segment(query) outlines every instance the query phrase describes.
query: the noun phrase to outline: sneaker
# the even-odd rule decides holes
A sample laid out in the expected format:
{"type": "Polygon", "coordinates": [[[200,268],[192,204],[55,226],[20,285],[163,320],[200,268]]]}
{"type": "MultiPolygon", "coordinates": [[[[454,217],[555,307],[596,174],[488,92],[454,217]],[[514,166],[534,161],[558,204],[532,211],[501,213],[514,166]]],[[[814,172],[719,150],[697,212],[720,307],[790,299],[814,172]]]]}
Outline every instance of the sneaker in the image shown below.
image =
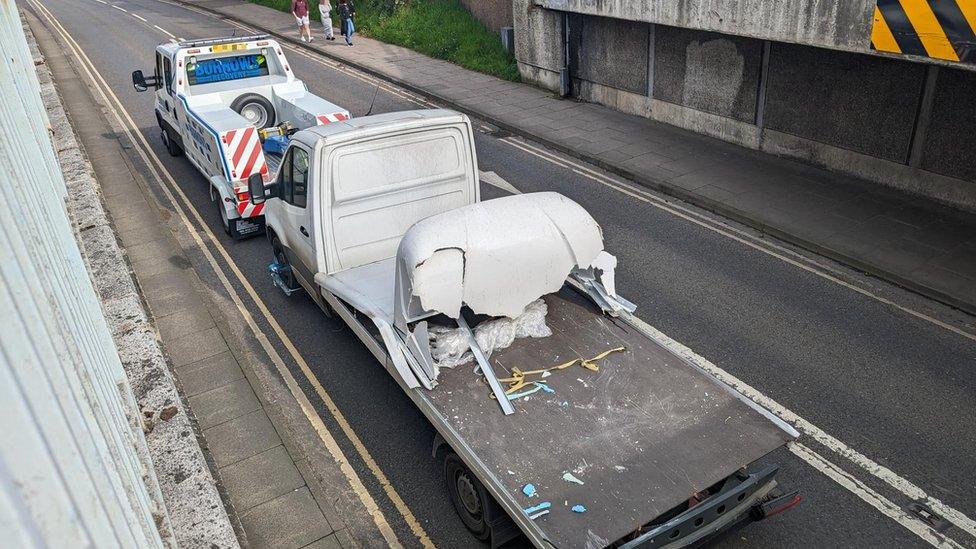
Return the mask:
{"type": "Polygon", "coordinates": [[[308,38],[308,42],[310,43],[313,42],[313,39],[310,35],[308,38]]]}
{"type": "Polygon", "coordinates": [[[306,37],[304,36],[302,36],[300,37],[302,42],[307,42],[306,37]]]}

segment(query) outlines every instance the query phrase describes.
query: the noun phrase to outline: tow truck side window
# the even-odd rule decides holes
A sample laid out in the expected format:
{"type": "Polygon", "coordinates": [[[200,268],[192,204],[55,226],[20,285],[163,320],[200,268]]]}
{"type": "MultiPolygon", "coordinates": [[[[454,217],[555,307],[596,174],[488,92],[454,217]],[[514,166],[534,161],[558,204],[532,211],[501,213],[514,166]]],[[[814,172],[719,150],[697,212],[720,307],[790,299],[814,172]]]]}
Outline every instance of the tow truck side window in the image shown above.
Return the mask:
{"type": "Polygon", "coordinates": [[[163,58],[161,54],[157,52],[156,55],[155,76],[156,78],[156,89],[159,89],[161,87],[160,83],[160,78],[164,73],[162,60],[163,58]]]}
{"type": "Polygon", "coordinates": [[[163,63],[163,69],[166,88],[168,92],[172,95],[173,91],[172,83],[173,83],[172,71],[172,67],[170,58],[164,56],[163,63]]]}
{"type": "Polygon", "coordinates": [[[308,152],[294,145],[289,150],[281,168],[280,198],[296,207],[305,208],[307,203],[308,157],[308,152]]]}

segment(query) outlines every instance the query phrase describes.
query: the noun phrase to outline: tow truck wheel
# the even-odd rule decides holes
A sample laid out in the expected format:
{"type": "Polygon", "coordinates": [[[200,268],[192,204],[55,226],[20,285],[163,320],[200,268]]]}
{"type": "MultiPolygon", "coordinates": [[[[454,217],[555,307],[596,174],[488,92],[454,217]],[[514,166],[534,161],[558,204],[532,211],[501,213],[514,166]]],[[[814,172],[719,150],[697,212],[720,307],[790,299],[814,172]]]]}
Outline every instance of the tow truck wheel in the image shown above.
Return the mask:
{"type": "Polygon", "coordinates": [[[227,215],[226,209],[224,206],[223,201],[219,193],[217,192],[215,201],[221,221],[224,232],[229,235],[232,235],[230,223],[230,220],[227,215]]]}
{"type": "Polygon", "coordinates": [[[161,131],[162,136],[162,140],[168,152],[171,156],[176,157],[180,156],[183,152],[182,147],[174,141],[171,138],[167,129],[163,128],[161,131]]]}
{"type": "Polygon", "coordinates": [[[253,93],[248,93],[242,95],[233,101],[231,105],[231,109],[237,112],[251,124],[260,129],[266,128],[274,125],[276,120],[275,110],[270,102],[263,96],[253,93]]]}
{"type": "MultiPolygon", "coordinates": [[[[290,266],[283,248],[280,241],[276,235],[272,239],[272,249],[275,261],[280,265],[290,266]]],[[[282,274],[282,280],[290,291],[299,287],[295,279],[294,275],[289,267],[286,271],[287,274],[282,274]]]]}
{"type": "Polygon", "coordinates": [[[491,529],[488,515],[494,503],[481,483],[455,453],[449,452],[445,458],[445,477],[453,505],[465,525],[478,540],[485,541],[491,537],[491,529]]]}

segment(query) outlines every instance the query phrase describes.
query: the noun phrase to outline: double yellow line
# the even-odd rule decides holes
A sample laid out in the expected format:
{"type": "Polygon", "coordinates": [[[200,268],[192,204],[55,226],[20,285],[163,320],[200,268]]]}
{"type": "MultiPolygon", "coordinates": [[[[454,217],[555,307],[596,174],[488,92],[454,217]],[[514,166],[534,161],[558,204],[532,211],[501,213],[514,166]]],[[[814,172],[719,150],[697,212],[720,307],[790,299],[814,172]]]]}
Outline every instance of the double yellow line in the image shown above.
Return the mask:
{"type": "Polygon", "coordinates": [[[211,251],[210,245],[217,251],[299,367],[303,375],[322,401],[401,516],[423,547],[433,548],[434,544],[369,452],[331,397],[311,370],[303,357],[233,260],[152,149],[122,104],[79,45],[51,12],[37,0],[27,0],[36,12],[42,16],[68,47],[91,82],[93,87],[114,117],[119,129],[125,133],[173,206],[187,231],[203,254],[233,301],[242,317],[270,358],[304,413],[376,526],[389,547],[403,547],[391,526],[337,442],[267,336],[258,325],[211,251]]]}

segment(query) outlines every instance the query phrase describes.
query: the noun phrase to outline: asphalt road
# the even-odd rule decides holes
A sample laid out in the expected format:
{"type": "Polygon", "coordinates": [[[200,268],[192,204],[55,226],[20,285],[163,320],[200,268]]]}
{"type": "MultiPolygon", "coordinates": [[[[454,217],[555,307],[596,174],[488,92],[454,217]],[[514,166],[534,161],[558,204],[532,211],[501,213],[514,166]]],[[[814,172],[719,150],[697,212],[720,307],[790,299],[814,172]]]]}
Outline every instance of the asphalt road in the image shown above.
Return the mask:
{"type": "MultiPolygon", "coordinates": [[[[620,258],[617,289],[638,305],[638,316],[815,425],[969,517],[976,517],[976,386],[974,341],[884,302],[655,207],[508,144],[497,131],[476,135],[481,170],[493,170],[522,191],[556,190],[586,206],[604,228],[608,249],[620,258]]],[[[266,271],[271,252],[263,237],[237,243],[223,236],[204,178],[185,160],[168,158],[156,129],[151,93],[136,94],[129,83],[131,70],[152,68],[154,47],[169,37],[153,25],[185,38],[220,36],[242,31],[224,21],[155,0],[52,0],[45,3],[98,67],[187,195],[203,214],[234,260],[286,330],[380,466],[437,546],[465,548],[474,544],[447,499],[439,466],[430,459],[431,427],[357,339],[339,322],[325,318],[304,294],[286,297],[272,287],[266,271]]],[[[782,465],[781,483],[801,489],[806,501],[790,512],[733,533],[717,545],[761,547],[924,546],[922,539],[785,449],[768,458],[782,465]]],[[[349,109],[357,117],[367,112],[375,87],[367,80],[288,51],[291,68],[313,92],[349,109]]],[[[971,325],[973,320],[890,286],[841,269],[840,277],[887,299],[955,325],[971,325]]],[[[804,435],[801,441],[901,507],[912,501],[835,452],[804,435]]],[[[411,545],[415,540],[363,463],[353,462],[403,541],[411,545]]],[[[376,95],[374,113],[418,107],[403,97],[381,90],[376,95]]],[[[976,547],[976,539],[954,527],[946,533],[963,546],[976,547]]],[[[214,273],[198,257],[193,261],[202,278],[216,286],[214,273]]],[[[484,198],[499,196],[501,191],[485,186],[484,198]]],[[[330,428],[333,421],[324,407],[319,409],[330,428]]]]}

